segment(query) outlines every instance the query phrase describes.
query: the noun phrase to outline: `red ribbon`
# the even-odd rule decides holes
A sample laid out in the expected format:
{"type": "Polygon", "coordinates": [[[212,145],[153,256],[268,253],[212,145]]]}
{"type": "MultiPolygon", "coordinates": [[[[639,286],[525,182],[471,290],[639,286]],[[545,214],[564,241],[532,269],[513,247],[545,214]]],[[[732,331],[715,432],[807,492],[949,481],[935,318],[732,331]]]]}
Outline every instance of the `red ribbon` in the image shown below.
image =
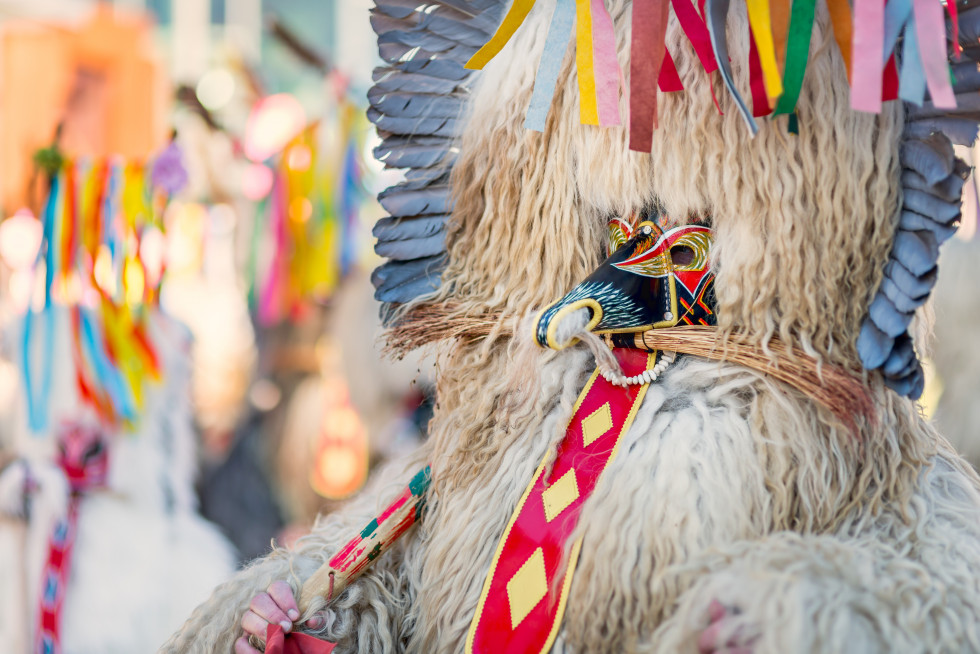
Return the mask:
{"type": "Polygon", "coordinates": [[[269,624],[267,628],[266,649],[266,654],[330,654],[337,644],[321,640],[307,634],[295,633],[285,633],[279,624],[269,624]]]}
{"type": "Polygon", "coordinates": [[[657,124],[657,85],[666,53],[665,40],[668,16],[669,0],[634,0],[632,11],[630,105],[630,150],[648,152],[652,149],[652,133],[657,124]]]}
{"type": "Polygon", "coordinates": [[[764,80],[764,76],[759,53],[755,38],[749,29],[750,43],[749,61],[750,77],[750,85],[752,100],[752,113],[753,117],[758,117],[765,116],[771,113],[772,107],[770,106],[764,80]]]}

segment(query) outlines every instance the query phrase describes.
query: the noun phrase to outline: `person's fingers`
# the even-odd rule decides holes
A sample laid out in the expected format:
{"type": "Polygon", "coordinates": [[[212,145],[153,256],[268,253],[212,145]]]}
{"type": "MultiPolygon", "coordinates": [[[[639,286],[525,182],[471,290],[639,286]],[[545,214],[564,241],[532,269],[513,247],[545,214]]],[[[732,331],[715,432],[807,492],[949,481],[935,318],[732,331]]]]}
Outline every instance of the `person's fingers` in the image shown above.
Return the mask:
{"type": "Polygon", "coordinates": [[[719,621],[713,623],[701,632],[698,638],[698,648],[699,654],[714,654],[719,643],[718,642],[719,633],[724,623],[719,621]]]}
{"type": "Polygon", "coordinates": [[[283,628],[285,632],[289,632],[292,627],[292,622],[281,608],[277,604],[269,594],[263,593],[254,596],[248,607],[256,614],[270,623],[279,623],[283,628]]]}
{"type": "Polygon", "coordinates": [[[291,586],[284,581],[280,580],[272,583],[268,588],[268,593],[282,611],[284,611],[291,621],[299,620],[300,614],[291,586]]]}
{"type": "Polygon", "coordinates": [[[266,636],[266,632],[269,622],[250,610],[245,613],[240,624],[246,633],[256,636],[264,642],[266,636]]]}
{"type": "Polygon", "coordinates": [[[248,643],[247,637],[242,636],[235,642],[234,646],[235,654],[262,654],[257,650],[248,643]]]}

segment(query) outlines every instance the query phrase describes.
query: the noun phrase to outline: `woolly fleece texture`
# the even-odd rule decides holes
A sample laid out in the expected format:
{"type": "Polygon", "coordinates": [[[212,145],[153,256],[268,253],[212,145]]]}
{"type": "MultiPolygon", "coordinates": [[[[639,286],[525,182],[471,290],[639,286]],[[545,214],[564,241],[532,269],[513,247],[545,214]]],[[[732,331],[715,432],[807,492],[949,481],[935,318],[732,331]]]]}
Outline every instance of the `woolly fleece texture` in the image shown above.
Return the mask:
{"type": "MultiPolygon", "coordinates": [[[[733,625],[759,652],[920,651],[980,651],[980,583],[973,572],[980,563],[980,481],[922,419],[915,406],[869,379],[877,415],[857,439],[808,399],[743,368],[687,358],[671,367],[649,392],[603,484],[585,504],[579,527],[585,542],[554,652],[694,652],[713,599],[741,610],[733,625]]],[[[716,232],[714,261],[721,328],[742,330],[759,345],[775,334],[826,362],[855,365],[855,338],[890,246],[898,209],[898,144],[903,122],[901,105],[890,102],[879,117],[851,112],[844,66],[833,42],[826,7],[819,5],[811,59],[799,105],[800,135],[788,135],[780,121],[763,121],[759,135],[751,140],[717,79],[713,86],[725,115],[714,110],[709,83],[672,15],[667,38],[687,91],[660,97],[660,120],[651,155],[627,152],[625,131],[579,126],[575,75],[569,53],[544,134],[524,131],[522,123],[554,1],[540,0],[513,42],[488,66],[474,95],[454,179],[458,198],[443,291],[428,302],[453,302],[460,317],[498,310],[514,322],[566,293],[595,267],[602,256],[606,217],[660,201],[674,219],[710,215],[716,232]]],[[[582,346],[558,353],[534,351],[500,330],[479,343],[441,345],[437,409],[427,446],[404,470],[432,461],[433,497],[425,521],[333,604],[324,636],[339,643],[336,652],[460,652],[498,539],[539,460],[553,452],[594,361],[582,346]]],[[[162,651],[166,652],[229,652],[248,600],[275,578],[289,578],[294,588],[390,499],[408,475],[391,476],[391,490],[361,499],[340,515],[330,516],[295,552],[277,551],[217,590],[162,651]]],[[[744,9],[733,9],[728,31],[737,85],[747,89],[747,27],[744,9]]],[[[629,1],[610,0],[624,71],[628,67],[629,1]]]]}

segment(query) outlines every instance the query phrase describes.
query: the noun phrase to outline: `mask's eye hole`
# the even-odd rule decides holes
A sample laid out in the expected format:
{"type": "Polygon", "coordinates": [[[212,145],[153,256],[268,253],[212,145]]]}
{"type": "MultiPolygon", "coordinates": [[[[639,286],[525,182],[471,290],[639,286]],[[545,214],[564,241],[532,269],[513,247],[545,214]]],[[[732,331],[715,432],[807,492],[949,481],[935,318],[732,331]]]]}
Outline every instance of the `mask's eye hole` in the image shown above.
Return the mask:
{"type": "Polygon", "coordinates": [[[640,232],[642,234],[645,236],[648,236],[652,234],[653,230],[651,226],[649,225],[645,225],[641,227],[640,232]]]}
{"type": "Polygon", "coordinates": [[[674,266],[690,266],[695,260],[695,252],[691,247],[683,245],[678,245],[670,250],[671,259],[674,266]]]}

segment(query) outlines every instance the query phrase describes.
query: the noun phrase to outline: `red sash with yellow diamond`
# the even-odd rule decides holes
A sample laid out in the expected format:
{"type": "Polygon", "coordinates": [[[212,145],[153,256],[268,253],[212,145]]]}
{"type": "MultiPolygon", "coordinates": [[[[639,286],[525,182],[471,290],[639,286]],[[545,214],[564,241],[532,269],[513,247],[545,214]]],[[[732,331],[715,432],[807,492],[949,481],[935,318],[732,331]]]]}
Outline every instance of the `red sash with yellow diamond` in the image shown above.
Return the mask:
{"type": "MultiPolygon", "coordinates": [[[[539,467],[519,503],[499,544],[468,634],[466,654],[539,654],[551,648],[559,628],[581,544],[580,540],[573,544],[566,565],[562,565],[568,540],[576,526],[583,504],[597,486],[605,469],[616,455],[621,437],[630,426],[648,385],[616,386],[607,381],[596,371],[580,394],[550,475],[544,479],[544,461],[539,467]]],[[[615,354],[627,377],[638,375],[654,366],[656,353],[630,349],[616,349],[615,354]]]]}

